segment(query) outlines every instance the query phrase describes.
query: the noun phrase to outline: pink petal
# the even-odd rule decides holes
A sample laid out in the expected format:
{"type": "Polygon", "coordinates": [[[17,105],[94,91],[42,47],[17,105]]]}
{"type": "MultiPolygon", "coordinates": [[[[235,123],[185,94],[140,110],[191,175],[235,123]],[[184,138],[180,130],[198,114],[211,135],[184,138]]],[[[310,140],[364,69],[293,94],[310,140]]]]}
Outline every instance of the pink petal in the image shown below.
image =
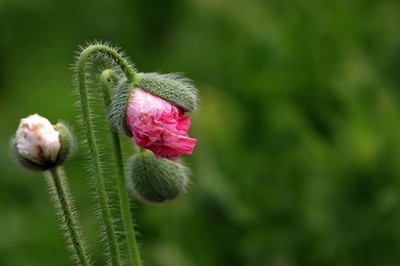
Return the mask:
{"type": "Polygon", "coordinates": [[[136,144],[142,147],[153,151],[158,158],[176,159],[183,153],[188,154],[192,153],[197,140],[188,136],[188,132],[190,125],[190,117],[184,113],[183,110],[168,102],[141,89],[133,89],[128,106],[126,118],[127,124],[131,131],[136,144]]]}

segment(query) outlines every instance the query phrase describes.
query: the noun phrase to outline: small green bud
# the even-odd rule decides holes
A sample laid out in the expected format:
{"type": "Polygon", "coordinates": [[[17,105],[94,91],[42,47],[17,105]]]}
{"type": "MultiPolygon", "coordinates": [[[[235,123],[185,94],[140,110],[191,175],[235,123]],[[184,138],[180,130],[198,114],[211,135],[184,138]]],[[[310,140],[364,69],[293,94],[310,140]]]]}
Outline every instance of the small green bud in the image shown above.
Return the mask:
{"type": "Polygon", "coordinates": [[[11,155],[17,163],[27,169],[35,171],[44,171],[62,164],[69,156],[75,148],[75,142],[72,134],[68,127],[62,123],[59,123],[53,126],[47,119],[36,114],[35,114],[21,120],[15,138],[12,139],[10,143],[10,149],[11,155]]]}
{"type": "Polygon", "coordinates": [[[163,75],[155,73],[139,73],[138,76],[138,81],[135,85],[136,87],[141,88],[153,94],[182,108],[185,112],[193,111],[197,110],[198,106],[198,98],[196,89],[189,80],[174,74],[167,74],[163,75]]]}
{"type": "Polygon", "coordinates": [[[185,192],[189,182],[187,168],[180,163],[166,159],[156,159],[153,153],[149,150],[145,150],[135,155],[130,160],[129,185],[131,190],[135,196],[142,200],[153,202],[161,202],[173,199],[185,192]]]}

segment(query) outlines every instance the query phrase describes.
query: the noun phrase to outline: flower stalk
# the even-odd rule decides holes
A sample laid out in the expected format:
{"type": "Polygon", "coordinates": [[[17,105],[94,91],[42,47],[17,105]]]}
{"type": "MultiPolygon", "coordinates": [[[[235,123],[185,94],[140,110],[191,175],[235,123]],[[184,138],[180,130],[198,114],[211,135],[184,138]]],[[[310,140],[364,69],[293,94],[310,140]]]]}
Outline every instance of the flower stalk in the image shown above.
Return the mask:
{"type": "Polygon", "coordinates": [[[88,266],[92,265],[86,242],[83,237],[75,208],[72,196],[70,194],[66,175],[62,167],[61,166],[45,171],[44,173],[48,186],[49,191],[57,216],[60,221],[61,229],[63,232],[67,241],[69,248],[72,254],[72,258],[76,265],[88,266]]]}
{"type": "MultiPolygon", "coordinates": [[[[82,115],[89,152],[94,171],[93,176],[99,196],[99,202],[101,214],[103,219],[106,232],[108,249],[119,254],[110,254],[112,259],[116,265],[120,265],[121,260],[119,246],[117,242],[117,238],[111,214],[110,206],[107,200],[106,193],[104,185],[105,179],[99,147],[97,147],[94,124],[94,115],[89,105],[89,88],[86,77],[86,66],[90,61],[92,56],[96,54],[104,55],[107,59],[112,61],[110,65],[116,65],[120,67],[129,82],[134,82],[136,75],[133,66],[122,56],[115,50],[105,45],[95,44],[87,47],[79,55],[76,67],[77,83],[81,108],[82,108],[82,115]]],[[[141,266],[140,254],[138,250],[129,202],[122,163],[118,134],[111,132],[112,143],[112,147],[116,165],[118,194],[119,198],[122,221],[125,232],[129,265],[141,266]]],[[[107,107],[110,100],[108,85],[106,81],[113,76],[111,72],[106,72],[102,77],[103,97],[107,107]]]]}
{"type": "MultiPolygon", "coordinates": [[[[120,141],[118,133],[110,127],[111,134],[113,147],[112,151],[115,163],[116,163],[117,178],[116,179],[117,183],[118,197],[120,202],[122,219],[124,223],[127,236],[131,236],[127,241],[128,246],[128,250],[131,262],[134,261],[134,265],[141,265],[140,255],[137,243],[135,236],[134,227],[132,220],[128,195],[124,173],[124,169],[123,164],[121,153],[120,141]]],[[[105,106],[110,106],[111,102],[111,98],[110,93],[111,84],[118,82],[118,75],[112,70],[109,69],[102,72],[101,77],[100,84],[103,96],[105,106]]]]}
{"type": "Polygon", "coordinates": [[[89,254],[87,245],[82,232],[77,213],[75,209],[73,198],[69,190],[67,177],[61,165],[74,153],[75,147],[75,141],[72,132],[66,124],[62,122],[52,125],[48,119],[37,114],[33,114],[21,120],[15,136],[10,143],[10,152],[16,163],[28,170],[43,172],[46,179],[50,195],[55,208],[57,217],[72,255],[72,259],[76,265],[88,266],[92,264],[91,255],[89,254]]]}

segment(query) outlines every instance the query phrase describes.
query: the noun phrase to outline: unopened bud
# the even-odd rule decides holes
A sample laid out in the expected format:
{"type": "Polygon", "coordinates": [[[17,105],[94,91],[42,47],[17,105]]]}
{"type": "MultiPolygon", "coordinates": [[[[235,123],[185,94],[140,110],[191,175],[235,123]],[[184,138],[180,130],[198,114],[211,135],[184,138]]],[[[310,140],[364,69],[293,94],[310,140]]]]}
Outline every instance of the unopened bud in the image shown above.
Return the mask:
{"type": "Polygon", "coordinates": [[[14,139],[10,142],[10,149],[13,156],[19,164],[30,170],[43,171],[59,165],[65,161],[73,148],[74,144],[74,139],[69,129],[64,124],[60,123],[53,126],[48,119],[36,114],[27,117],[21,120],[14,139]]]}
{"type": "Polygon", "coordinates": [[[189,182],[187,168],[180,163],[166,159],[156,159],[154,155],[151,151],[146,150],[133,156],[130,163],[129,184],[132,191],[135,196],[142,200],[153,202],[162,202],[166,200],[170,200],[175,198],[186,191],[187,186],[189,182]]]}

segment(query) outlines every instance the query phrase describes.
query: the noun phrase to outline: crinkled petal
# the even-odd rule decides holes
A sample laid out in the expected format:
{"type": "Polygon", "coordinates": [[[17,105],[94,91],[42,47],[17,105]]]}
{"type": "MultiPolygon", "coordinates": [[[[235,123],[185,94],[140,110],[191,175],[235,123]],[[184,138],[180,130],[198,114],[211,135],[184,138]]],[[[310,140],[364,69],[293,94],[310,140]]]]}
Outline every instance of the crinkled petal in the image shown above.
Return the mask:
{"type": "Polygon", "coordinates": [[[177,159],[182,153],[191,154],[193,150],[197,140],[188,136],[188,132],[190,125],[190,117],[184,113],[183,110],[168,102],[141,89],[134,89],[131,96],[128,106],[126,118],[127,124],[131,131],[136,144],[142,147],[153,151],[158,158],[162,158],[177,159]]]}

